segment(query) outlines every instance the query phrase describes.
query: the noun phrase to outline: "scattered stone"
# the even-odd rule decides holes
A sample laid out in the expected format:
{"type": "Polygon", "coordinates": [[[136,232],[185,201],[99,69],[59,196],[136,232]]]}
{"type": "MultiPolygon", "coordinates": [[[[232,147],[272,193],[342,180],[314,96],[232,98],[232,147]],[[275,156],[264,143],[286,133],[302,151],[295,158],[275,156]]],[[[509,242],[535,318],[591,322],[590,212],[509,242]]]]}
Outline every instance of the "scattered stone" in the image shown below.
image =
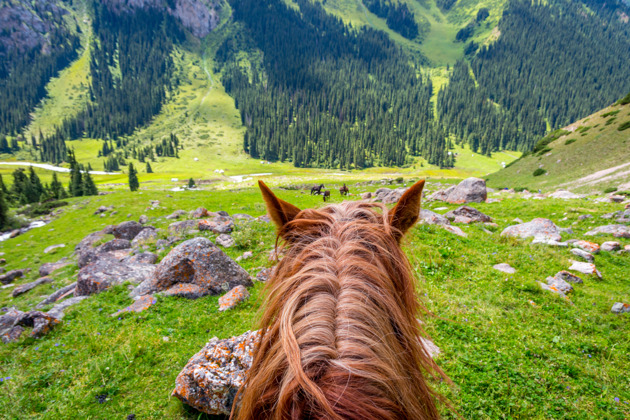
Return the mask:
{"type": "Polygon", "coordinates": [[[141,253],[135,255],[124,258],[121,262],[126,263],[134,263],[155,264],[159,257],[155,254],[149,251],[141,253]]]}
{"type": "Polygon", "coordinates": [[[252,257],[253,255],[252,251],[246,251],[240,256],[236,258],[237,263],[239,261],[248,259],[252,257]]]}
{"type": "Polygon", "coordinates": [[[441,226],[446,230],[461,237],[467,238],[465,237],[469,236],[460,228],[456,226],[445,225],[441,226]]]}
{"type": "Polygon", "coordinates": [[[588,218],[592,218],[594,217],[590,214],[586,214],[584,215],[580,215],[578,218],[578,220],[582,221],[583,220],[590,219],[588,218]]]}
{"type": "Polygon", "coordinates": [[[116,239],[121,239],[130,241],[134,239],[144,228],[140,223],[133,221],[127,221],[121,223],[113,228],[112,233],[116,239]]]}
{"type": "Polygon", "coordinates": [[[600,246],[596,243],[591,242],[583,240],[579,240],[575,242],[574,241],[573,245],[579,248],[592,254],[598,254],[600,250],[600,246]]]}
{"type": "Polygon", "coordinates": [[[551,287],[553,287],[557,290],[561,291],[562,293],[567,294],[573,291],[573,288],[569,283],[558,277],[548,277],[546,280],[547,284],[551,287]]]}
{"type": "Polygon", "coordinates": [[[250,295],[246,288],[244,286],[240,285],[233,288],[223,296],[219,298],[219,313],[236,307],[239,303],[244,301],[248,299],[250,295]]]}
{"type": "Polygon", "coordinates": [[[208,210],[203,207],[200,207],[195,210],[194,210],[189,213],[189,218],[192,219],[197,219],[208,216],[208,210]]]}
{"type": "Polygon", "coordinates": [[[76,287],[76,281],[56,291],[50,295],[41,302],[34,307],[37,309],[42,309],[46,305],[57,301],[64,297],[69,295],[73,293],[76,287]]]}
{"type": "Polygon", "coordinates": [[[16,297],[27,292],[40,285],[49,283],[53,281],[53,279],[49,277],[44,277],[32,282],[21,285],[15,288],[12,293],[12,297],[16,297]]]}
{"type": "Polygon", "coordinates": [[[267,282],[270,277],[271,277],[272,273],[272,268],[264,268],[256,274],[256,280],[262,282],[267,282]]]}
{"type": "Polygon", "coordinates": [[[505,263],[501,263],[493,266],[493,268],[499,271],[509,274],[514,274],[516,271],[517,270],[509,265],[510,264],[505,263]]]}
{"type": "Polygon", "coordinates": [[[109,208],[105,206],[99,206],[95,211],[95,215],[103,213],[109,210],[109,208]]]}
{"type": "Polygon", "coordinates": [[[186,211],[182,210],[176,210],[176,211],[166,217],[166,219],[172,220],[174,219],[178,219],[182,216],[186,215],[187,213],[186,211]]]}
{"type": "Polygon", "coordinates": [[[552,193],[548,196],[549,198],[566,199],[578,199],[583,198],[583,196],[564,190],[559,190],[552,193]]]}
{"type": "Polygon", "coordinates": [[[39,269],[39,273],[40,277],[45,277],[51,274],[55,271],[70,264],[70,261],[69,263],[65,257],[57,262],[53,263],[46,263],[42,264],[39,269]]]}
{"type": "Polygon", "coordinates": [[[44,249],[44,253],[47,254],[48,254],[56,250],[57,249],[63,248],[67,245],[63,244],[59,244],[57,245],[53,245],[48,247],[44,249]]]}
{"type": "Polygon", "coordinates": [[[198,222],[195,220],[184,220],[186,221],[175,222],[169,225],[168,230],[170,233],[177,234],[184,234],[192,232],[197,230],[197,226],[198,222]]]}
{"type": "Polygon", "coordinates": [[[198,225],[198,229],[201,231],[208,230],[220,234],[230,233],[234,227],[234,221],[229,217],[222,216],[218,216],[210,220],[211,219],[207,219],[199,220],[198,225]]]}
{"type": "Polygon", "coordinates": [[[570,273],[567,271],[563,270],[559,272],[554,276],[554,277],[570,283],[582,284],[584,282],[581,278],[570,273]]]}
{"type": "Polygon", "coordinates": [[[621,249],[621,245],[619,242],[615,241],[607,241],[601,244],[601,250],[608,252],[616,251],[621,249]]]}
{"type": "Polygon", "coordinates": [[[551,286],[541,282],[539,282],[539,284],[542,289],[550,291],[557,294],[563,298],[568,300],[568,298],[565,293],[558,289],[556,286],[552,285],[551,286]]]}
{"type": "Polygon", "coordinates": [[[419,214],[419,218],[421,223],[435,225],[450,225],[450,221],[444,216],[434,212],[430,210],[422,209],[419,214]]]}
{"type": "Polygon", "coordinates": [[[216,214],[219,216],[225,217],[229,217],[229,213],[226,211],[221,210],[216,212],[216,214]]]}
{"type": "Polygon", "coordinates": [[[439,191],[430,196],[428,200],[436,200],[445,201],[454,204],[461,204],[471,202],[485,202],[487,198],[487,192],[485,180],[478,178],[468,178],[459,183],[457,186],[453,186],[443,191],[439,191]]]}
{"type": "Polygon", "coordinates": [[[157,299],[153,296],[149,295],[145,295],[139,297],[130,305],[110,315],[111,317],[119,316],[125,313],[133,312],[138,313],[143,311],[147,309],[157,303],[157,299]]]}
{"type": "Polygon", "coordinates": [[[235,245],[235,241],[234,240],[230,235],[226,234],[220,234],[216,239],[216,243],[226,248],[231,247],[235,245]]]}
{"type": "Polygon", "coordinates": [[[616,302],[612,307],[611,311],[618,314],[623,313],[630,313],[630,305],[625,303],[620,302],[616,302]]]}
{"type": "Polygon", "coordinates": [[[594,256],[588,252],[581,249],[575,248],[570,251],[573,255],[580,257],[581,258],[582,258],[588,262],[593,263],[594,261],[594,256]]]}
{"type": "Polygon", "coordinates": [[[165,296],[170,296],[181,297],[189,299],[197,299],[206,295],[207,295],[207,291],[201,287],[195,284],[189,283],[179,283],[175,285],[162,292],[161,293],[165,296]]]}
{"type": "Polygon", "coordinates": [[[584,234],[587,236],[591,236],[601,234],[610,234],[618,238],[630,238],[630,226],[622,225],[607,225],[603,226],[600,226],[584,234]]]}
{"type": "Polygon", "coordinates": [[[96,261],[84,267],[79,271],[77,283],[74,296],[84,296],[100,292],[107,289],[112,286],[124,283],[125,281],[129,281],[133,284],[139,284],[147,280],[152,278],[156,270],[156,266],[151,264],[133,263],[124,263],[111,258],[101,258],[96,261]]]}
{"type": "Polygon", "coordinates": [[[61,302],[62,303],[57,304],[51,308],[48,312],[48,314],[60,320],[65,316],[64,310],[74,305],[89,297],[87,296],[79,296],[66,299],[61,302]]]}
{"type": "Polygon", "coordinates": [[[467,206],[462,206],[445,214],[444,217],[445,217],[454,223],[459,223],[468,224],[476,222],[490,222],[493,220],[488,216],[474,208],[467,206]]]}
{"type": "Polygon", "coordinates": [[[148,217],[145,215],[141,215],[139,218],[138,222],[143,225],[147,223],[148,223],[148,217]]]}
{"type": "Polygon", "coordinates": [[[0,283],[4,284],[5,285],[11,283],[16,280],[16,279],[24,276],[26,272],[30,271],[30,269],[15,269],[17,270],[12,270],[3,275],[0,275],[0,283]]]}
{"type": "Polygon", "coordinates": [[[222,293],[224,287],[230,288],[240,285],[249,286],[253,285],[247,272],[231,259],[213,243],[209,239],[200,237],[188,240],[175,247],[158,265],[153,278],[147,280],[133,291],[133,295],[147,294],[153,292],[166,290],[179,283],[191,283],[201,287],[205,294],[217,294],[222,293]]]}
{"type": "Polygon", "coordinates": [[[507,236],[524,238],[533,237],[536,239],[550,240],[557,241],[561,241],[561,236],[557,227],[551,220],[542,218],[536,218],[529,222],[517,225],[513,225],[508,227],[502,231],[501,236],[507,236]]]}
{"type": "Polygon", "coordinates": [[[569,268],[569,270],[576,271],[580,272],[584,274],[596,274],[599,278],[603,278],[602,277],[601,273],[596,269],[595,265],[591,263],[581,262],[570,260],[572,264],[569,268]]]}
{"type": "Polygon", "coordinates": [[[366,192],[361,194],[361,199],[363,200],[367,200],[372,198],[372,193],[370,192],[366,192]]]}
{"type": "Polygon", "coordinates": [[[208,414],[220,414],[229,415],[238,389],[243,385],[248,370],[252,364],[253,354],[260,339],[259,331],[248,331],[240,336],[222,340],[214,338],[207,343],[202,350],[191,358],[176,379],[176,386],[172,394],[186,404],[208,414]]]}

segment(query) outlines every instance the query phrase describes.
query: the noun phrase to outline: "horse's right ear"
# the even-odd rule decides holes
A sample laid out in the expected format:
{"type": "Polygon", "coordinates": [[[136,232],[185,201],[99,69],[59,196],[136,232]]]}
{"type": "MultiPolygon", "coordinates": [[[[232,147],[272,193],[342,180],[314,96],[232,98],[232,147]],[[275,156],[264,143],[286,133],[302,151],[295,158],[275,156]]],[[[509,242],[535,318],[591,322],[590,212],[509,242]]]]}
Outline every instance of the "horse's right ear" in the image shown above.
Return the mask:
{"type": "Polygon", "coordinates": [[[258,183],[270,217],[279,230],[287,223],[293,220],[301,210],[295,206],[276,197],[268,186],[267,187],[263,181],[259,180],[258,183]]]}

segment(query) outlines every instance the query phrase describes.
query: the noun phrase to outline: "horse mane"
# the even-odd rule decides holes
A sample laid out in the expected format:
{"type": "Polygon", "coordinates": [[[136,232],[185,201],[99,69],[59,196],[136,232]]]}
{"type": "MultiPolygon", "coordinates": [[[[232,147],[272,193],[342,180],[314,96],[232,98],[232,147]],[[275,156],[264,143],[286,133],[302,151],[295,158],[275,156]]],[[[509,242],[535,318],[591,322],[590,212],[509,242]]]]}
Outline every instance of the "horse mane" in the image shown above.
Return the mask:
{"type": "Polygon", "coordinates": [[[346,202],[321,208],[301,210],[295,218],[280,228],[279,237],[286,241],[285,254],[265,287],[266,298],[260,323],[262,337],[244,386],[239,390],[232,416],[239,420],[270,419],[327,419],[439,419],[439,414],[434,402],[434,393],[424,377],[446,377],[430,356],[418,338],[424,334],[416,316],[420,309],[414,280],[409,263],[398,242],[402,234],[390,222],[387,207],[381,204],[362,202],[346,202]]]}

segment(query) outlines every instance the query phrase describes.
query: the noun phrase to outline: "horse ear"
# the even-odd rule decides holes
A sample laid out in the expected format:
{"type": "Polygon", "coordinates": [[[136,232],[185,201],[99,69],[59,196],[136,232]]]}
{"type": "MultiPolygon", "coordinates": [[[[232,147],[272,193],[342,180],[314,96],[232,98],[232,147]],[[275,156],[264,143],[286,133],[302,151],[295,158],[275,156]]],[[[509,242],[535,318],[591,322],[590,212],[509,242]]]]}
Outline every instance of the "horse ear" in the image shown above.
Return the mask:
{"type": "Polygon", "coordinates": [[[422,191],[425,183],[424,179],[417,182],[412,186],[403,194],[398,203],[390,212],[389,221],[391,226],[395,228],[395,231],[399,239],[418,221],[421,204],[422,191]]]}
{"type": "Polygon", "coordinates": [[[268,188],[263,181],[259,180],[258,183],[270,217],[279,229],[283,227],[287,223],[294,219],[301,210],[295,206],[276,197],[269,187],[268,188]]]}

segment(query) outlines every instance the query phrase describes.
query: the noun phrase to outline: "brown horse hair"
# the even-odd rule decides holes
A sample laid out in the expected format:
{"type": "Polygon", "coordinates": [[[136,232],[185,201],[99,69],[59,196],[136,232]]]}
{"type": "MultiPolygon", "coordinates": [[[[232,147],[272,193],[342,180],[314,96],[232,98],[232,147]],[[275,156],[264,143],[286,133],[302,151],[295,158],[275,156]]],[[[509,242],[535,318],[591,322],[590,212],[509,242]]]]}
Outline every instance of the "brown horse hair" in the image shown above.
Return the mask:
{"type": "Polygon", "coordinates": [[[260,322],[262,336],[245,383],[237,395],[232,414],[236,420],[361,419],[439,419],[434,399],[436,395],[427,382],[427,377],[448,379],[432,359],[418,338],[425,335],[416,317],[421,309],[409,263],[400,246],[402,235],[417,221],[423,180],[408,190],[392,211],[380,203],[350,202],[301,211],[296,207],[279,199],[260,181],[260,185],[271,217],[278,227],[278,237],[284,240],[285,257],[281,260],[266,286],[266,298],[260,322]]]}

